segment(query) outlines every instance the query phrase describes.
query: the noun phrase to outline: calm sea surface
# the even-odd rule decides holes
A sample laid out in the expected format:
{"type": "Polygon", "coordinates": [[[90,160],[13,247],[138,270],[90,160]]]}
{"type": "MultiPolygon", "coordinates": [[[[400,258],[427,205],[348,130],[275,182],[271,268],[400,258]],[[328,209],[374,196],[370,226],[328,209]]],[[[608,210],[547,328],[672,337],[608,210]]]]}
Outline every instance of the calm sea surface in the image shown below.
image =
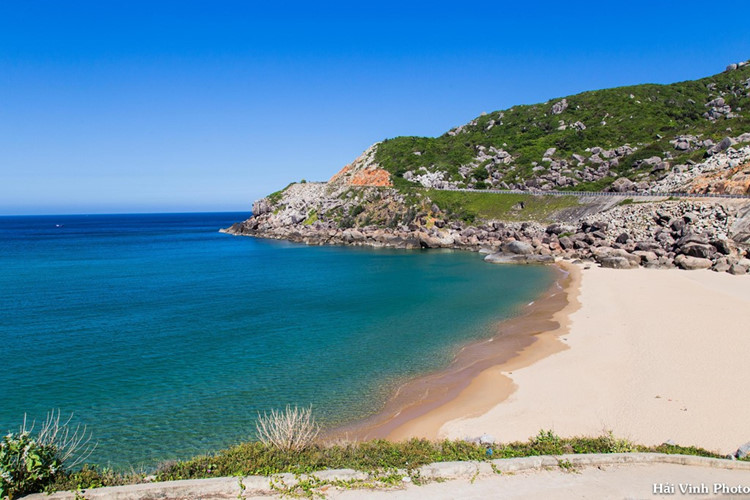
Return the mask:
{"type": "Polygon", "coordinates": [[[311,405],[323,424],[333,425],[362,417],[378,410],[389,390],[405,378],[445,366],[462,343],[491,335],[493,323],[514,313],[550,285],[554,275],[544,267],[488,265],[477,254],[446,251],[406,251],[332,247],[315,247],[220,234],[217,229],[248,217],[243,213],[0,217],[0,343],[3,352],[0,373],[0,433],[17,428],[25,413],[39,421],[51,408],[74,414],[74,421],[87,424],[99,446],[89,461],[117,467],[151,466],[163,459],[185,458],[251,438],[257,413],[290,404],[311,405]]]}

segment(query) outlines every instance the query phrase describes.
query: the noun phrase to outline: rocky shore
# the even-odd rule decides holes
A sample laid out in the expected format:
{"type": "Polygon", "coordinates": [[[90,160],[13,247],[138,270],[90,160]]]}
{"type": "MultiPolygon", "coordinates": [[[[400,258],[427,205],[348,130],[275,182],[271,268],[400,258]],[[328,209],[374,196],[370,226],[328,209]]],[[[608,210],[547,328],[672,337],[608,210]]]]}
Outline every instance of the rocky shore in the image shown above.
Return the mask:
{"type": "MultiPolygon", "coordinates": [[[[411,223],[390,228],[373,225],[343,228],[334,220],[318,220],[311,222],[302,216],[289,216],[282,207],[293,206],[299,192],[289,194],[273,206],[265,199],[255,203],[253,217],[223,230],[229,234],[288,240],[313,245],[347,245],[409,249],[448,248],[482,252],[488,254],[484,260],[494,263],[550,263],[559,258],[595,262],[604,267],[627,269],[642,266],[650,268],[710,269],[737,275],[746,274],[750,268],[747,227],[750,217],[750,203],[743,200],[709,201],[690,200],[624,204],[579,220],[553,223],[490,221],[475,225],[469,225],[461,221],[446,220],[445,214],[434,204],[415,216],[411,223]]],[[[319,195],[321,186],[299,187],[303,190],[313,188],[319,195]]]]}

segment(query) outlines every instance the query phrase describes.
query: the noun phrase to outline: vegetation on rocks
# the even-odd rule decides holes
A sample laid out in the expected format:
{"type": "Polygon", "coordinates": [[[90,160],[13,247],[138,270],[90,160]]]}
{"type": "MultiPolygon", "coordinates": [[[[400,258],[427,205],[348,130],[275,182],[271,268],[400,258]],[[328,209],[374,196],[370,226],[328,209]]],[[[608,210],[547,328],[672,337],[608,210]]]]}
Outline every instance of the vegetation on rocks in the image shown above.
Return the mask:
{"type": "Polygon", "coordinates": [[[750,64],[703,79],[664,85],[647,84],[592,91],[533,105],[515,106],[509,109],[485,114],[436,138],[420,137],[399,137],[386,140],[379,144],[374,156],[378,165],[392,174],[396,187],[402,186],[419,174],[442,173],[443,177],[430,179],[431,183],[464,187],[538,188],[547,185],[554,189],[602,190],[619,177],[648,182],[658,179],[667,167],[654,168],[666,162],[671,166],[699,161],[726,137],[750,131],[750,64]],[[659,162],[645,161],[657,157],[659,162]]]}

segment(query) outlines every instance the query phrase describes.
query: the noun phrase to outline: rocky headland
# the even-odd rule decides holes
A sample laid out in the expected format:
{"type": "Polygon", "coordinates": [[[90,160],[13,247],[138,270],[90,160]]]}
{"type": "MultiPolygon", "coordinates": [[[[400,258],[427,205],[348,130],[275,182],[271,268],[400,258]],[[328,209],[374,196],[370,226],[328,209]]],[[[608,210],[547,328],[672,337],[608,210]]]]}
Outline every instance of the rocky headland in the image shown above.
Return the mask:
{"type": "Polygon", "coordinates": [[[290,240],[311,245],[354,245],[410,249],[449,248],[483,252],[492,263],[547,263],[562,259],[596,262],[604,267],[626,269],[642,266],[651,268],[710,269],[742,276],[750,270],[750,112],[750,65],[739,62],[720,74],[700,80],[663,86],[647,85],[585,93],[533,106],[523,106],[482,116],[437,138],[398,138],[376,143],[325,183],[297,182],[252,204],[253,217],[221,231],[231,234],[290,240]],[[511,135],[517,138],[516,145],[507,141],[511,135]],[[514,190],[512,195],[497,190],[514,190]]]}

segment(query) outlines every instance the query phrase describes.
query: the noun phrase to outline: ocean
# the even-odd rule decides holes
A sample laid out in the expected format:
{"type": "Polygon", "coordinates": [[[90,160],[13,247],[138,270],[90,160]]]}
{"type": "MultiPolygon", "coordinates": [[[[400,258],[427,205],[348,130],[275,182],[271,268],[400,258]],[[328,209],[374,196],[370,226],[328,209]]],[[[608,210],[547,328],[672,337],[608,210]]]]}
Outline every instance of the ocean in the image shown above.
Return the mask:
{"type": "Polygon", "coordinates": [[[389,393],[405,379],[445,367],[462,344],[495,335],[497,322],[512,315],[551,285],[555,275],[545,267],[489,265],[477,254],[455,251],[416,251],[343,247],[319,247],[221,234],[218,229],[249,217],[248,213],[199,213],[189,214],[79,215],[0,217],[0,341],[3,347],[0,380],[0,433],[17,429],[25,416],[40,421],[53,408],[87,426],[98,445],[88,462],[121,469],[152,467],[163,460],[186,458],[252,439],[258,413],[288,405],[311,406],[323,426],[334,426],[366,417],[381,408],[389,393]]]}

